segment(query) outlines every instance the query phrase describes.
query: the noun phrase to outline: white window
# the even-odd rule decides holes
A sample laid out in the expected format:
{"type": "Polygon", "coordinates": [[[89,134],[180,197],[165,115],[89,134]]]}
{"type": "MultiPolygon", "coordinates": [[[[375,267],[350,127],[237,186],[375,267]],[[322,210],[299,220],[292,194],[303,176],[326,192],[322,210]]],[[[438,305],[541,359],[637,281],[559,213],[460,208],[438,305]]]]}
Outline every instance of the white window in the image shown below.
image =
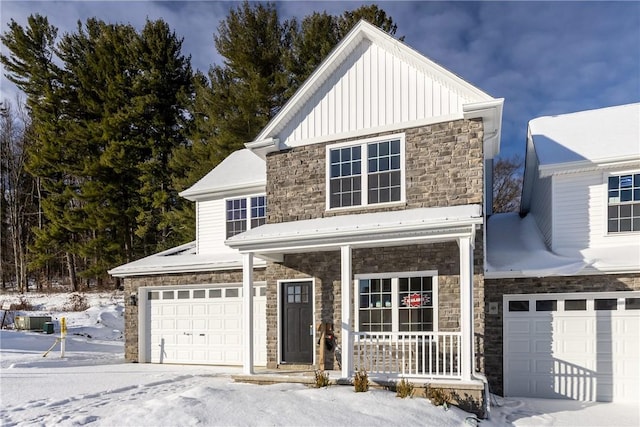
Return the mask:
{"type": "Polygon", "coordinates": [[[266,196],[262,195],[258,196],[246,197],[226,200],[226,234],[227,238],[243,232],[248,229],[258,227],[266,222],[266,196]],[[251,206],[249,212],[247,206],[251,206]]]}
{"type": "Polygon", "coordinates": [[[395,135],[386,137],[361,141],[356,144],[351,143],[327,146],[327,205],[329,209],[362,206],[385,203],[400,202],[404,200],[404,135],[395,135]]]}
{"type": "Polygon", "coordinates": [[[437,331],[437,274],[433,272],[412,272],[410,273],[399,273],[371,276],[357,276],[357,299],[359,303],[357,314],[357,324],[360,332],[374,332],[437,331]]]}
{"type": "Polygon", "coordinates": [[[635,232],[640,231],[640,173],[611,176],[608,179],[608,233],[631,232],[635,232]]]}

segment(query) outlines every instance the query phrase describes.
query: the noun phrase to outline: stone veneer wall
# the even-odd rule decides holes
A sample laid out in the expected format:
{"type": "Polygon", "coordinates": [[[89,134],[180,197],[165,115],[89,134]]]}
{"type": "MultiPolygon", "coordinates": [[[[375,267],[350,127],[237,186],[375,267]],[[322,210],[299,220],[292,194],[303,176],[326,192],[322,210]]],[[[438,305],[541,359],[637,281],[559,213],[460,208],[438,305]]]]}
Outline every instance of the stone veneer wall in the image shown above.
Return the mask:
{"type": "Polygon", "coordinates": [[[485,373],[489,381],[492,392],[503,395],[503,314],[502,309],[503,295],[519,294],[589,292],[640,291],[640,274],[629,274],[627,275],[602,275],[535,278],[484,279],[485,302],[487,310],[485,317],[485,373]],[[492,302],[497,302],[499,308],[497,314],[488,314],[488,305],[492,302]]]}
{"type": "Polygon", "coordinates": [[[483,133],[482,122],[478,120],[458,120],[448,122],[348,139],[308,145],[267,155],[267,175],[268,223],[277,223],[345,214],[353,214],[365,212],[397,210],[425,207],[441,207],[483,203],[483,160],[482,145],[483,133]],[[364,208],[344,209],[332,212],[326,210],[326,145],[349,141],[357,142],[362,139],[393,134],[405,132],[406,204],[389,204],[383,207],[369,206],[364,208]]]}
{"type": "MultiPolygon", "coordinates": [[[[483,203],[483,125],[481,120],[461,120],[453,121],[322,143],[307,145],[269,154],[267,158],[267,197],[269,205],[267,223],[277,223],[340,215],[431,207],[442,207],[483,203]],[[331,211],[326,211],[326,146],[332,144],[394,134],[405,132],[405,172],[406,202],[331,211]]],[[[459,329],[459,250],[455,241],[430,245],[353,250],[353,274],[431,270],[437,270],[439,274],[439,331],[454,331],[459,329]]],[[[324,322],[340,325],[340,254],[336,252],[317,252],[308,254],[286,255],[283,263],[268,263],[267,270],[267,348],[268,366],[277,366],[277,280],[315,278],[315,323],[324,322]]],[[[478,365],[482,369],[482,343],[484,314],[482,265],[483,259],[482,231],[478,231],[475,252],[474,298],[477,345],[479,350],[478,365]]]]}
{"type": "MultiPolygon", "coordinates": [[[[128,277],[124,279],[124,287],[126,306],[124,319],[125,321],[125,360],[133,362],[138,362],[138,307],[129,305],[128,296],[132,293],[137,293],[140,287],[180,286],[191,285],[220,284],[231,284],[242,283],[242,270],[230,270],[228,271],[219,271],[195,273],[191,273],[151,276],[138,276],[128,277]]],[[[265,268],[254,269],[254,282],[265,282],[265,268]]]]}
{"type": "MultiPolygon", "coordinates": [[[[458,331],[460,315],[459,280],[459,249],[456,241],[426,245],[417,245],[353,250],[352,255],[353,262],[352,267],[353,274],[436,270],[438,274],[438,326],[440,331],[458,331]]],[[[315,304],[314,321],[316,325],[320,323],[333,323],[338,341],[340,342],[341,305],[340,253],[336,251],[286,255],[283,263],[269,263],[266,270],[267,290],[267,353],[268,367],[275,368],[278,364],[278,315],[277,286],[278,280],[303,279],[315,279],[315,304]]],[[[475,250],[474,298],[476,331],[482,331],[483,309],[482,243],[481,239],[475,250]]],[[[332,355],[327,352],[325,359],[325,369],[336,369],[332,355]]],[[[317,360],[319,347],[315,346],[317,360]]],[[[352,308],[357,305],[352,300],[352,308]]]]}

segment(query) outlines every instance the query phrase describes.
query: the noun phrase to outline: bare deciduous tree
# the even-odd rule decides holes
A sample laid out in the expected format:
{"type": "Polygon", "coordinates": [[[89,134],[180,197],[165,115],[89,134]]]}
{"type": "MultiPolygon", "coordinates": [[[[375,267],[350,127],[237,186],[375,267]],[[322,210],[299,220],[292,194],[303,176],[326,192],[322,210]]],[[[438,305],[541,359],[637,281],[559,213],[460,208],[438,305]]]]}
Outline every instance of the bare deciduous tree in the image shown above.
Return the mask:
{"type": "Polygon", "coordinates": [[[31,237],[32,208],[34,205],[35,191],[33,179],[26,171],[25,166],[29,137],[30,121],[29,116],[23,105],[18,98],[16,105],[4,101],[0,113],[0,175],[2,195],[1,223],[2,227],[2,250],[0,254],[3,280],[12,277],[11,282],[15,284],[18,291],[23,292],[28,291],[27,250],[31,237]]]}
{"type": "Polygon", "coordinates": [[[500,158],[494,163],[493,174],[493,213],[499,213],[516,211],[519,209],[523,175],[522,172],[523,160],[518,156],[514,156],[510,158],[500,158]]]}

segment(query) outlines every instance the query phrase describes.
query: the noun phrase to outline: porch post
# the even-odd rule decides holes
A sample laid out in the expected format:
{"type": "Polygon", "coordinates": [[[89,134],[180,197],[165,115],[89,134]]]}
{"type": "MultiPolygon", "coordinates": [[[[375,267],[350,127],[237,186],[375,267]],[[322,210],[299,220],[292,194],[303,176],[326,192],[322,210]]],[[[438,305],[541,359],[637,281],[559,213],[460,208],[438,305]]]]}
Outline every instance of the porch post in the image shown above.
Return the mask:
{"type": "Polygon", "coordinates": [[[350,246],[341,246],[341,320],[342,318],[341,331],[342,350],[341,359],[342,357],[341,366],[342,372],[341,374],[343,378],[350,378],[352,371],[353,359],[353,338],[351,334],[351,300],[352,278],[352,251],[350,246]]]}
{"type": "Polygon", "coordinates": [[[458,239],[460,258],[460,329],[462,337],[461,348],[461,372],[463,380],[471,380],[473,367],[474,351],[474,335],[473,321],[474,317],[473,308],[473,255],[470,237],[462,237],[458,239]]]}
{"type": "Polygon", "coordinates": [[[254,254],[251,252],[242,254],[243,266],[243,339],[244,343],[243,368],[243,374],[248,375],[253,375],[253,357],[254,351],[253,328],[253,260],[254,254]]]}

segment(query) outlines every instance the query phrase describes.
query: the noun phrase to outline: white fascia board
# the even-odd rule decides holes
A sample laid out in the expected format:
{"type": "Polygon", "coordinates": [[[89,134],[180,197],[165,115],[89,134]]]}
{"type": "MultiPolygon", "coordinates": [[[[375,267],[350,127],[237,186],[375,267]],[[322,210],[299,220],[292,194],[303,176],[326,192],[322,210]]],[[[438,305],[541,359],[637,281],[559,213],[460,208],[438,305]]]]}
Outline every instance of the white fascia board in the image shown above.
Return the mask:
{"type": "Polygon", "coordinates": [[[269,139],[272,136],[273,130],[289,117],[293,116],[298,108],[308,96],[308,92],[312,91],[316,86],[320,85],[331,71],[331,68],[336,66],[342,61],[339,61],[340,56],[346,54],[347,49],[353,49],[357,43],[362,37],[360,30],[364,21],[360,21],[330,53],[325,59],[305,81],[295,93],[285,104],[275,117],[270,121],[255,139],[254,141],[260,141],[269,139]]]}
{"type": "Polygon", "coordinates": [[[483,222],[482,217],[450,221],[444,223],[440,222],[428,225],[423,224],[411,225],[395,225],[387,227],[383,226],[374,228],[343,230],[339,229],[328,232],[312,232],[270,237],[260,237],[235,241],[226,241],[226,245],[242,252],[287,252],[314,249],[319,250],[327,250],[347,244],[354,247],[366,247],[381,246],[432,240],[450,240],[460,237],[470,237],[475,231],[475,226],[483,222]]]}
{"type": "Polygon", "coordinates": [[[504,102],[504,98],[499,98],[473,103],[463,104],[463,114],[465,119],[469,119],[482,118],[483,122],[483,149],[485,159],[489,159],[493,158],[499,154],[500,147],[502,120],[502,115],[504,102]]]}
{"type": "Polygon", "coordinates": [[[214,191],[210,190],[206,190],[191,192],[187,194],[181,193],[179,195],[191,201],[203,201],[215,199],[219,199],[229,197],[260,193],[264,193],[266,190],[266,185],[265,181],[258,181],[251,183],[246,183],[242,185],[236,185],[216,188],[214,191]]]}
{"type": "Polygon", "coordinates": [[[262,140],[257,140],[250,142],[244,144],[245,148],[252,150],[254,153],[262,158],[265,158],[267,154],[280,150],[280,143],[278,138],[267,138],[262,140]]]}
{"type": "Polygon", "coordinates": [[[631,168],[636,167],[640,167],[640,160],[636,158],[631,158],[624,156],[626,157],[613,157],[595,162],[586,160],[584,161],[569,162],[546,165],[540,165],[538,168],[540,177],[542,178],[554,175],[600,170],[627,167],[631,168]]]}
{"type": "MultiPolygon", "coordinates": [[[[324,83],[339,66],[342,62],[362,40],[367,39],[402,57],[415,66],[434,76],[435,79],[441,81],[446,87],[457,86],[463,95],[472,100],[483,100],[479,103],[494,101],[493,97],[469,83],[452,72],[434,62],[408,45],[396,39],[380,29],[362,19],[338,44],[299,88],[278,113],[265,127],[255,139],[254,142],[259,142],[273,137],[280,127],[296,114],[299,108],[302,108],[313,92],[324,83]]],[[[500,122],[502,113],[500,109],[500,122]]],[[[252,149],[249,142],[248,148],[252,149]]]]}
{"type": "MultiPolygon", "coordinates": [[[[229,261],[221,263],[199,263],[179,265],[169,266],[155,266],[124,268],[116,268],[107,272],[114,277],[120,277],[145,276],[186,273],[215,271],[234,270],[242,270],[242,261],[229,261]]],[[[266,262],[256,260],[254,267],[262,267],[266,266],[266,262]]]]}

